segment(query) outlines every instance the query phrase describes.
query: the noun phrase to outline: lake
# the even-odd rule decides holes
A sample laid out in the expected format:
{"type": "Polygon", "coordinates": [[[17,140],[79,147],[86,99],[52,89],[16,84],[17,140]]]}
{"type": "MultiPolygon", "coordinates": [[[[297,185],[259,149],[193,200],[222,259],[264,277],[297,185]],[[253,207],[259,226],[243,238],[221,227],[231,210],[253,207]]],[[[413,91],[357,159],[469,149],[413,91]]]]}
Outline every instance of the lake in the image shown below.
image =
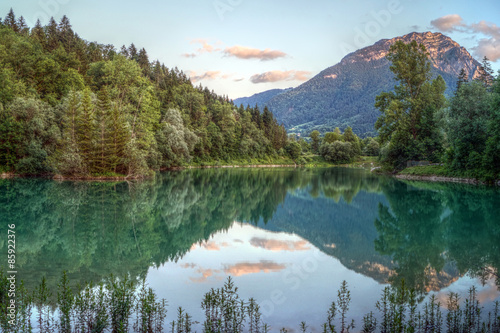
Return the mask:
{"type": "MultiPolygon", "coordinates": [[[[73,285],[90,281],[99,282],[112,274],[146,281],[169,304],[167,322],[174,320],[179,305],[199,321],[204,321],[200,305],[204,294],[212,288],[220,288],[228,276],[232,276],[242,299],[255,298],[260,304],[264,321],[276,331],[282,327],[297,331],[301,321],[306,321],[311,331],[320,330],[330,303],[335,300],[342,281],[347,280],[352,299],[347,318],[353,318],[360,328],[362,316],[373,310],[376,314],[375,304],[388,284],[398,285],[403,278],[408,286],[417,290],[421,303],[434,294],[444,305],[450,290],[465,296],[471,286],[476,286],[480,303],[487,311],[500,296],[494,277],[500,266],[500,192],[497,188],[456,184],[402,181],[389,177],[374,175],[360,169],[338,168],[313,169],[273,168],[236,168],[232,169],[197,169],[161,173],[156,179],[139,182],[111,182],[57,181],[38,179],[0,179],[0,217],[3,235],[7,224],[16,223],[17,273],[29,290],[35,288],[45,275],[48,287],[55,291],[63,271],[67,271],[73,285]]],[[[1,237],[0,242],[2,253],[7,253],[7,237],[1,237]]]]}

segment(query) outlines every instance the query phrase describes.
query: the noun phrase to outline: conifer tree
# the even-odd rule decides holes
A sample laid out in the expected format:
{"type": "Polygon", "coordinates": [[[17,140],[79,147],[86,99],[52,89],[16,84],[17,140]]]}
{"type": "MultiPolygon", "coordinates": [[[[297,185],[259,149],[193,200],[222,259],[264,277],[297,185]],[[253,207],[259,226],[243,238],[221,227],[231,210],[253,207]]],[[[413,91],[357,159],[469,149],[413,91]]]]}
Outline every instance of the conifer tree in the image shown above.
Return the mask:
{"type": "Polygon", "coordinates": [[[123,114],[116,103],[112,107],[110,116],[109,121],[109,145],[110,143],[109,152],[110,157],[109,160],[109,169],[116,173],[119,172],[125,173],[125,170],[121,170],[119,167],[123,164],[125,153],[125,148],[130,140],[130,131],[127,123],[123,114]]]}
{"type": "Polygon", "coordinates": [[[20,16],[17,22],[18,29],[19,33],[25,36],[29,35],[29,31],[30,31],[28,26],[23,16],[20,16]]]}
{"type": "Polygon", "coordinates": [[[95,159],[95,172],[104,173],[111,170],[111,165],[114,164],[110,161],[112,158],[111,154],[112,146],[111,138],[109,134],[111,109],[111,105],[106,85],[100,89],[98,96],[98,102],[96,110],[96,147],[94,161],[95,159]]]}
{"type": "Polygon", "coordinates": [[[37,41],[43,46],[44,46],[46,42],[46,38],[44,30],[39,19],[38,19],[35,25],[31,31],[31,38],[32,38],[37,41]]]}
{"type": "Polygon", "coordinates": [[[65,14],[61,20],[58,26],[58,30],[59,40],[63,45],[66,50],[66,51],[70,52],[72,49],[72,44],[74,36],[74,31],[73,33],[72,27],[68,18],[65,14]]]}
{"type": "Polygon", "coordinates": [[[480,68],[480,75],[478,79],[481,82],[487,87],[491,86],[493,82],[493,78],[494,72],[492,68],[488,58],[484,56],[481,67],[480,68]]]}
{"type": "Polygon", "coordinates": [[[464,68],[462,68],[458,77],[456,89],[456,93],[459,90],[463,83],[469,82],[468,81],[468,76],[464,68]]]}
{"type": "Polygon", "coordinates": [[[138,52],[137,54],[137,49],[134,44],[133,42],[129,47],[128,49],[129,59],[133,60],[137,60],[138,52]]]}
{"type": "Polygon", "coordinates": [[[47,37],[47,43],[46,47],[48,51],[52,51],[58,48],[59,46],[58,26],[54,18],[52,16],[48,24],[45,28],[47,37]]]}
{"type": "Polygon", "coordinates": [[[4,20],[4,25],[10,27],[13,31],[17,32],[19,31],[19,27],[18,27],[16,18],[12,8],[11,8],[4,20]]]}
{"type": "Polygon", "coordinates": [[[81,156],[87,163],[87,173],[93,172],[95,163],[94,158],[94,154],[95,144],[94,140],[95,120],[95,107],[92,101],[92,94],[89,88],[86,88],[83,92],[80,108],[77,120],[77,141],[81,156]]]}
{"type": "Polygon", "coordinates": [[[119,53],[127,58],[129,58],[129,52],[126,46],[124,45],[122,45],[122,46],[119,53]]]}
{"type": "Polygon", "coordinates": [[[148,56],[146,51],[143,47],[139,52],[138,56],[137,57],[137,61],[142,70],[145,75],[149,77],[150,71],[150,65],[148,56]]]}

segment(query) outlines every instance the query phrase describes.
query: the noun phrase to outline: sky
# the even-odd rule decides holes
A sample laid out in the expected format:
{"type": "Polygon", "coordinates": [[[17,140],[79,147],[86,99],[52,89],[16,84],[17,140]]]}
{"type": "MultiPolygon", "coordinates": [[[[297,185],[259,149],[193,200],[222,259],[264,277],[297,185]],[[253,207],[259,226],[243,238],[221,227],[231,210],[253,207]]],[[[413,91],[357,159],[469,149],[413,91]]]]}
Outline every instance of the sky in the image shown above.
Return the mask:
{"type": "Polygon", "coordinates": [[[221,95],[226,95],[233,99],[276,88],[296,87],[325,69],[336,64],[347,54],[360,48],[371,45],[381,39],[391,38],[413,32],[442,32],[469,50],[476,59],[481,60],[485,55],[491,60],[494,71],[500,70],[500,0],[463,1],[409,0],[184,0],[145,0],[141,1],[119,0],[1,0],[0,5],[0,16],[4,17],[12,7],[17,17],[22,15],[32,28],[38,18],[44,26],[52,15],[59,22],[63,15],[67,15],[75,31],[85,40],[114,45],[119,50],[121,46],[133,43],[138,49],[145,48],[151,61],[158,60],[170,68],[177,67],[189,76],[195,85],[201,84],[221,95]]]}

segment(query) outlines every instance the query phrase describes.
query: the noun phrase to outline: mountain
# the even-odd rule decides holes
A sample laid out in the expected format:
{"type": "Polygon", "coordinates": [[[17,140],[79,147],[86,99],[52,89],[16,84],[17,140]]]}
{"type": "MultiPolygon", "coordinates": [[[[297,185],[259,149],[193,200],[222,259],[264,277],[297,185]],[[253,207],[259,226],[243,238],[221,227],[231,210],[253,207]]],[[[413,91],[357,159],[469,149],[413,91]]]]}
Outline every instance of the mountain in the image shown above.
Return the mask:
{"type": "MultiPolygon", "coordinates": [[[[332,131],[336,126],[343,130],[348,126],[352,127],[355,133],[365,136],[375,134],[374,124],[380,113],[374,106],[375,97],[383,91],[391,91],[394,87],[393,74],[390,70],[390,62],[385,58],[391,45],[400,40],[408,43],[414,40],[426,46],[432,66],[432,72],[434,76],[441,75],[446,82],[448,95],[453,93],[459,73],[463,67],[470,79],[478,77],[480,63],[472,57],[468,51],[450,38],[440,33],[429,32],[421,33],[414,32],[409,34],[391,39],[383,39],[370,46],[351,53],[346,56],[337,64],[324,70],[310,80],[291,90],[277,94],[266,101],[249,98],[246,102],[251,105],[258,103],[259,107],[268,106],[279,122],[283,123],[289,132],[307,134],[316,129],[321,132],[332,131]]],[[[267,96],[265,92],[257,95],[267,96]]]]}
{"type": "Polygon", "coordinates": [[[268,101],[277,96],[281,94],[289,91],[294,88],[288,88],[286,89],[273,89],[269,90],[259,93],[253,95],[249,97],[245,97],[239,98],[234,100],[234,104],[238,106],[242,104],[244,106],[250,105],[252,107],[256,105],[256,104],[263,107],[268,101]]]}

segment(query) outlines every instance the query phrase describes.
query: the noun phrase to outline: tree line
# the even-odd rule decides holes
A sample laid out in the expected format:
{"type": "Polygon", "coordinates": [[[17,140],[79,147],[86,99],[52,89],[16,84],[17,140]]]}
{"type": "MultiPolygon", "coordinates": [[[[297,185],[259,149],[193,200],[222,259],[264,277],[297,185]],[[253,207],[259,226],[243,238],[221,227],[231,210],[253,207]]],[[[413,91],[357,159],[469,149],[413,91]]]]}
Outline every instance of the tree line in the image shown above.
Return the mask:
{"type": "Polygon", "coordinates": [[[65,15],[58,24],[52,17],[45,27],[39,21],[30,30],[22,16],[17,18],[11,9],[0,25],[0,171],[32,175],[55,174],[78,177],[109,175],[132,176],[145,176],[156,170],[189,164],[220,163],[243,160],[269,161],[289,159],[286,148],[288,140],[285,128],[279,124],[268,109],[260,110],[256,107],[236,107],[227,96],[219,96],[207,88],[193,86],[189,78],[177,68],[168,68],[157,60],[151,62],[146,50],[137,48],[134,44],[117,50],[114,46],[85,41],[73,31],[69,20],[65,15]]]}

